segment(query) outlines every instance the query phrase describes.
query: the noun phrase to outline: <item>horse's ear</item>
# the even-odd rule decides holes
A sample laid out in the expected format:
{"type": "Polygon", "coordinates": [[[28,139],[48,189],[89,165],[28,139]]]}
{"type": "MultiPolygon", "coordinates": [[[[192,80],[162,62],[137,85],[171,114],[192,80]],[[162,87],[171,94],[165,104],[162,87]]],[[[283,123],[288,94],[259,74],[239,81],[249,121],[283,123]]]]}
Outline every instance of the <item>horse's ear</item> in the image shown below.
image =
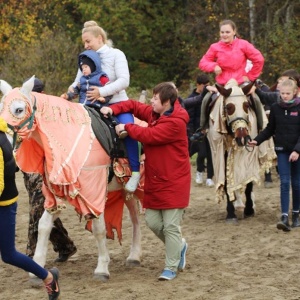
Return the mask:
{"type": "Polygon", "coordinates": [[[251,82],[242,88],[244,95],[247,95],[249,93],[255,82],[254,80],[253,82],[251,82]]]}
{"type": "Polygon", "coordinates": [[[32,77],[25,82],[23,84],[20,90],[20,92],[24,94],[26,97],[30,99],[30,94],[34,86],[35,75],[32,76],[32,77]]]}
{"type": "Polygon", "coordinates": [[[12,86],[5,81],[4,80],[0,80],[0,90],[4,96],[5,95],[7,94],[12,90],[12,86]]]}
{"type": "Polygon", "coordinates": [[[232,88],[227,89],[217,83],[215,85],[220,94],[227,98],[228,97],[229,97],[232,91],[232,88]]]}

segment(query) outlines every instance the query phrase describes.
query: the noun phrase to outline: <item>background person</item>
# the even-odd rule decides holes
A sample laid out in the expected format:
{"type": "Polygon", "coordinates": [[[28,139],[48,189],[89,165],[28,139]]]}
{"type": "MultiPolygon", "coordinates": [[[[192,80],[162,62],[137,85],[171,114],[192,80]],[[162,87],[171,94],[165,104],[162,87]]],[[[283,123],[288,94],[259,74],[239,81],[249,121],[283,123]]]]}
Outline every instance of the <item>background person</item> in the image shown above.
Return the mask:
{"type": "Polygon", "coordinates": [[[277,102],[279,98],[278,97],[281,83],[287,79],[292,78],[290,79],[294,79],[296,83],[298,88],[297,91],[297,96],[300,96],[300,74],[294,69],[288,69],[290,70],[286,70],[283,72],[281,74],[274,85],[267,91],[260,88],[256,85],[255,93],[257,94],[259,98],[263,105],[270,107],[273,103],[277,102]]]}
{"type": "Polygon", "coordinates": [[[289,216],[290,192],[290,182],[292,186],[292,227],[300,227],[299,217],[300,197],[300,162],[299,158],[300,148],[300,98],[296,97],[298,89],[295,80],[287,79],[281,83],[279,89],[280,97],[278,97],[278,101],[272,105],[270,110],[269,121],[266,128],[259,133],[249,144],[253,146],[259,145],[274,135],[275,150],[277,155],[278,169],[280,181],[281,220],[277,224],[277,228],[286,231],[290,231],[289,216]]]}
{"type": "MultiPolygon", "coordinates": [[[[213,169],[211,153],[209,142],[205,134],[199,141],[192,142],[190,139],[196,131],[200,126],[200,119],[201,103],[186,109],[190,118],[188,125],[189,149],[190,157],[197,153],[196,165],[197,169],[196,173],[195,180],[197,184],[203,184],[203,173],[205,170],[205,161],[206,159],[207,176],[206,185],[210,187],[214,186],[213,177],[213,169]]],[[[203,73],[197,76],[196,81],[196,87],[193,91],[188,97],[189,98],[199,96],[201,95],[204,89],[210,82],[208,75],[203,73]]],[[[188,99],[184,100],[185,105],[187,105],[188,99]]]]}

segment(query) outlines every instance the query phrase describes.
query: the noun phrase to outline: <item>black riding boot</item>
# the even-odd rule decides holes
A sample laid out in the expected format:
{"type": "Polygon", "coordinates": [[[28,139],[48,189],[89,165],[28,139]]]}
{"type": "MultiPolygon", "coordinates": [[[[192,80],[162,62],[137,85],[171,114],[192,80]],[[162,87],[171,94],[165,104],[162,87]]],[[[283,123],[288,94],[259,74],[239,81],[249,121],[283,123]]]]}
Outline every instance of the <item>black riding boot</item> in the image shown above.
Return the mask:
{"type": "Polygon", "coordinates": [[[300,227],[299,216],[299,212],[293,212],[292,215],[292,227],[300,227]]]}
{"type": "Polygon", "coordinates": [[[281,222],[280,220],[277,224],[277,229],[279,229],[285,231],[289,231],[291,230],[289,222],[289,219],[287,215],[282,215],[281,218],[281,222]]]}

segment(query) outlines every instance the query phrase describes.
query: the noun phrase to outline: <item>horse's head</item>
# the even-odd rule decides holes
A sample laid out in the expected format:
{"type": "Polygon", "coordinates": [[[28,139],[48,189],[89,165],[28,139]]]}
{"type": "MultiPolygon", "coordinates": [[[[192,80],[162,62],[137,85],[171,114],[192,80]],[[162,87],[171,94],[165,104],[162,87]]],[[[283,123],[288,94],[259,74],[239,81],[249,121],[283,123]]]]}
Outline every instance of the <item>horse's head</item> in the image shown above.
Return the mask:
{"type": "Polygon", "coordinates": [[[248,141],[251,140],[249,133],[249,109],[250,105],[246,95],[247,95],[253,86],[254,82],[247,85],[243,87],[239,87],[235,80],[230,80],[224,87],[217,84],[216,85],[219,92],[223,97],[224,105],[224,114],[226,118],[227,125],[233,134],[238,146],[243,146],[247,145],[248,141]]]}
{"type": "Polygon", "coordinates": [[[8,123],[9,127],[15,131],[17,131],[24,126],[32,126],[33,118],[33,113],[35,109],[34,97],[31,93],[34,85],[34,76],[25,82],[21,88],[13,88],[5,81],[0,79],[0,90],[3,95],[0,105],[0,116],[8,123]]]}

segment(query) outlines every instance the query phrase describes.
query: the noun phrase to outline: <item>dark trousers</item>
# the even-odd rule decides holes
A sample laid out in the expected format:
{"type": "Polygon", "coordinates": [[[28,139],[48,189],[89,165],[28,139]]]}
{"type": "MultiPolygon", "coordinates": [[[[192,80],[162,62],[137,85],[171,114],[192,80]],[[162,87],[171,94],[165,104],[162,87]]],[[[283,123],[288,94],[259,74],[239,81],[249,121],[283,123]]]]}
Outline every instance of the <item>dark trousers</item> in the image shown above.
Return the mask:
{"type": "Polygon", "coordinates": [[[39,278],[43,280],[47,277],[48,271],[40,266],[29,257],[17,251],[15,247],[15,235],[17,207],[17,202],[7,206],[0,206],[0,247],[1,259],[6,263],[17,267],[26,271],[35,274],[39,278]]]}
{"type": "MultiPolygon", "coordinates": [[[[28,240],[26,254],[31,257],[33,257],[36,247],[38,236],[38,224],[41,217],[44,211],[44,203],[45,199],[42,193],[42,184],[43,180],[41,175],[37,174],[31,174],[23,173],[25,186],[27,190],[29,197],[29,217],[28,240]]],[[[49,238],[53,246],[54,251],[63,254],[68,254],[73,252],[76,248],[73,241],[69,238],[67,230],[63,226],[61,221],[58,217],[54,222],[54,224],[49,238]]]]}
{"type": "Polygon", "coordinates": [[[210,146],[207,137],[205,137],[202,142],[199,143],[199,150],[197,158],[197,171],[200,172],[204,172],[205,170],[205,159],[206,159],[207,166],[206,164],[207,171],[207,178],[213,179],[212,178],[214,174],[213,167],[212,156],[210,146]]]}

